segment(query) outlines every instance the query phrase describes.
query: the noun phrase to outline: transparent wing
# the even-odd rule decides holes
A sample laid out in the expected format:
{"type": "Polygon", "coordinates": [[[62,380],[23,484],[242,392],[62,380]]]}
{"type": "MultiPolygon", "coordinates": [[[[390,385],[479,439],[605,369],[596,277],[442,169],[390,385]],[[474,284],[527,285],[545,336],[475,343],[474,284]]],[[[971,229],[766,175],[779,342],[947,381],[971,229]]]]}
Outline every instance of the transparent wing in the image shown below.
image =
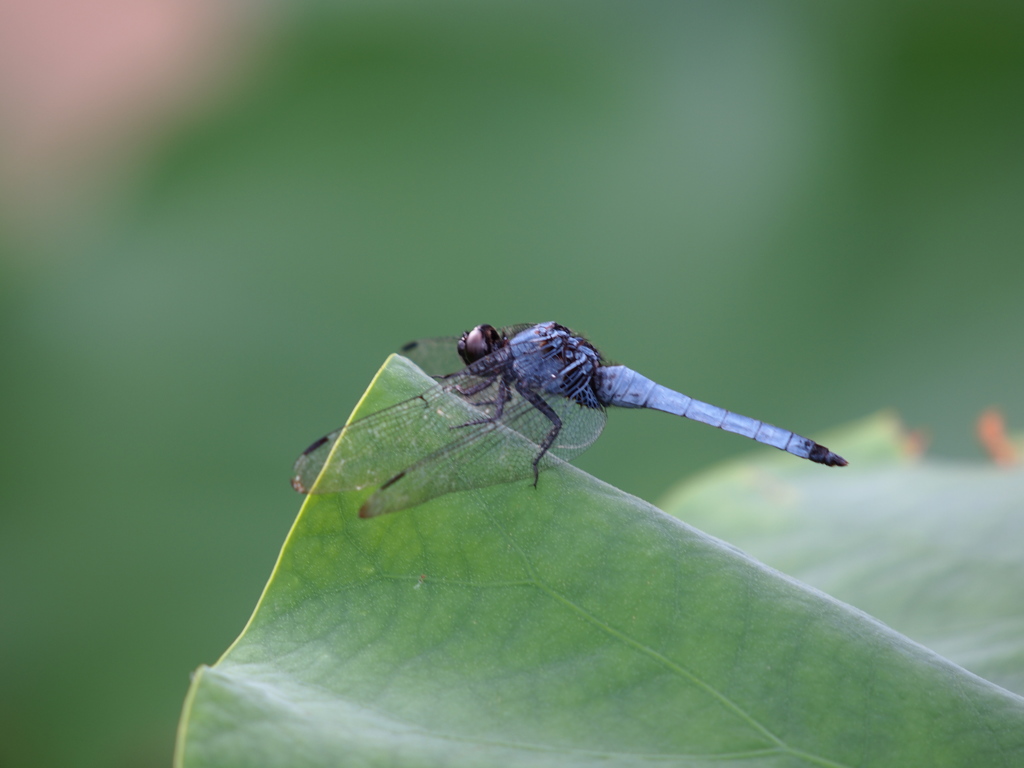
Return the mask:
{"type": "Polygon", "coordinates": [[[381,484],[411,464],[451,441],[450,428],[480,418],[480,406],[474,406],[472,398],[459,395],[456,388],[461,385],[468,391],[487,382],[474,376],[459,374],[419,395],[356,420],[316,441],[299,458],[294,465],[292,485],[302,493],[332,493],[347,490],[357,490],[381,484]]]}
{"type": "Polygon", "coordinates": [[[542,447],[553,430],[554,421],[518,392],[512,391],[500,418],[494,418],[494,405],[487,405],[487,421],[449,428],[452,440],[389,478],[366,502],[359,513],[364,518],[401,510],[451,492],[511,482],[534,477],[534,472],[542,472],[577,456],[593,443],[602,431],[606,418],[604,410],[587,408],[563,397],[546,397],[545,403],[562,424],[549,450],[542,453],[542,447]]]}
{"type": "Polygon", "coordinates": [[[445,376],[461,370],[465,365],[457,351],[458,337],[438,337],[417,340],[409,342],[400,348],[399,353],[411,360],[430,376],[445,376]]]}
{"type": "Polygon", "coordinates": [[[291,483],[294,489],[301,493],[310,493],[328,458],[343,428],[338,428],[314,442],[302,453],[295,463],[291,483]]]}
{"type": "Polygon", "coordinates": [[[455,490],[481,487],[533,477],[535,459],[538,472],[576,456],[592,444],[604,427],[605,411],[584,407],[563,397],[532,395],[534,403],[513,388],[505,389],[497,370],[484,372],[455,374],[422,394],[362,418],[316,441],[296,461],[292,483],[299,492],[327,493],[381,486],[364,508],[364,516],[399,510],[455,490]],[[562,424],[547,453],[542,450],[556,424],[551,415],[562,424]],[[540,399],[544,411],[534,405],[540,399]]]}

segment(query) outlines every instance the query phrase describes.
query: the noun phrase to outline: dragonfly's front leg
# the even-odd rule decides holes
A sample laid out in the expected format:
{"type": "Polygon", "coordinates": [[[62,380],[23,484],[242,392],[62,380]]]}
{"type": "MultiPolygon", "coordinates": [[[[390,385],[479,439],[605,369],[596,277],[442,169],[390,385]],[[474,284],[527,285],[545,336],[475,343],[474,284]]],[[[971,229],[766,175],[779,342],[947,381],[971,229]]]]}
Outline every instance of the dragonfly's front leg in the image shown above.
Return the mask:
{"type": "MultiPolygon", "coordinates": [[[[493,384],[496,377],[490,377],[492,378],[484,379],[476,384],[465,387],[457,385],[452,386],[452,389],[464,397],[471,397],[485,390],[493,384]]],[[[480,404],[491,404],[486,402],[480,404]]]]}
{"type": "Polygon", "coordinates": [[[540,445],[540,450],[532,461],[534,476],[534,487],[536,487],[539,477],[539,462],[548,451],[561,430],[562,421],[558,415],[541,396],[518,381],[516,381],[516,390],[538,410],[551,421],[553,425],[540,445]]]}
{"type": "MultiPolygon", "coordinates": [[[[498,389],[497,396],[493,400],[471,403],[478,406],[489,405],[496,407],[494,413],[488,417],[470,421],[458,425],[454,425],[450,428],[461,428],[469,426],[491,423],[495,423],[501,419],[504,407],[510,398],[508,387],[503,378],[498,380],[498,389]]],[[[456,390],[461,394],[469,396],[479,393],[495,382],[493,378],[487,381],[468,388],[464,391],[456,386],[456,390]]]]}

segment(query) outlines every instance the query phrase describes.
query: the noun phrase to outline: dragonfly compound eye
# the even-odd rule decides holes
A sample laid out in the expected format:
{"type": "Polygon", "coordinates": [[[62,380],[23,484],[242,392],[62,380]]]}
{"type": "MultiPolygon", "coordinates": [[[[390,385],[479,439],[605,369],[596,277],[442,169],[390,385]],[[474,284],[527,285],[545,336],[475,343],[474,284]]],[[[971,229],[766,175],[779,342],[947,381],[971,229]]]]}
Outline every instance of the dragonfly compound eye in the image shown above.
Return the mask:
{"type": "Polygon", "coordinates": [[[501,338],[494,327],[486,324],[475,327],[472,331],[464,333],[458,343],[458,353],[467,365],[485,357],[493,351],[501,338]]]}

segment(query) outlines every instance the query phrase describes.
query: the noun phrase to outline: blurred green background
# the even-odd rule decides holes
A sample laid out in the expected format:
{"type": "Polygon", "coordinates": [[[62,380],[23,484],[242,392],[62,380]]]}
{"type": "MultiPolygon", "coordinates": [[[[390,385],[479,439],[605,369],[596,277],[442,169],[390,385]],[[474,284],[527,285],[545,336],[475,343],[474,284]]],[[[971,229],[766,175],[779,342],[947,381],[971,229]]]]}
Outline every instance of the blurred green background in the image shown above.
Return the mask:
{"type": "MultiPolygon", "coordinates": [[[[33,3],[17,0],[0,13],[0,339],[2,358],[0,514],[0,765],[167,766],[190,669],[215,660],[244,626],[301,502],[287,484],[293,459],[312,439],[342,423],[386,355],[412,337],[457,333],[476,324],[556,320],[586,333],[607,355],[692,395],[809,435],[889,406],[927,435],[933,455],[981,461],[972,426],[982,408],[998,404],[1017,428],[1024,422],[1021,344],[1024,312],[1024,4],[1007,2],[846,4],[734,2],[299,2],[253,6],[167,0],[143,13],[126,2],[33,3]]],[[[604,438],[576,463],[601,478],[653,502],[678,479],[755,446],[742,439],[656,413],[612,413],[604,438]]]]}

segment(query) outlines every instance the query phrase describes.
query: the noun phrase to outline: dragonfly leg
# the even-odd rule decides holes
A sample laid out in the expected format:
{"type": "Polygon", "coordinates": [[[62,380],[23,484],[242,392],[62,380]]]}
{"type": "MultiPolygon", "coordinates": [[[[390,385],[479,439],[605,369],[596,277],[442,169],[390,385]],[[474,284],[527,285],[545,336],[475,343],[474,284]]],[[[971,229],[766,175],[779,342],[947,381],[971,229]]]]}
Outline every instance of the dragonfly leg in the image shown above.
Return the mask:
{"type": "MultiPolygon", "coordinates": [[[[509,401],[509,394],[507,386],[503,379],[498,379],[498,393],[494,400],[471,403],[474,405],[491,405],[495,406],[495,413],[489,417],[473,420],[449,428],[454,429],[483,424],[494,423],[502,418],[504,405],[509,401]]],[[[475,385],[469,394],[475,394],[487,387],[475,385]]],[[[490,386],[495,381],[492,378],[490,381],[486,382],[486,386],[490,386]]],[[[467,393],[460,391],[460,394],[467,394],[467,393]]]]}
{"type": "MultiPolygon", "coordinates": [[[[464,387],[458,385],[454,385],[453,388],[457,393],[465,397],[473,396],[485,390],[493,384],[496,377],[493,376],[476,384],[464,387]]],[[[480,403],[484,404],[488,403],[480,403]]]]}
{"type": "Polygon", "coordinates": [[[550,448],[562,428],[562,421],[558,415],[543,398],[517,380],[516,385],[517,391],[538,410],[552,422],[552,427],[540,445],[540,450],[532,461],[534,477],[534,487],[536,488],[539,477],[539,462],[550,448]]]}

